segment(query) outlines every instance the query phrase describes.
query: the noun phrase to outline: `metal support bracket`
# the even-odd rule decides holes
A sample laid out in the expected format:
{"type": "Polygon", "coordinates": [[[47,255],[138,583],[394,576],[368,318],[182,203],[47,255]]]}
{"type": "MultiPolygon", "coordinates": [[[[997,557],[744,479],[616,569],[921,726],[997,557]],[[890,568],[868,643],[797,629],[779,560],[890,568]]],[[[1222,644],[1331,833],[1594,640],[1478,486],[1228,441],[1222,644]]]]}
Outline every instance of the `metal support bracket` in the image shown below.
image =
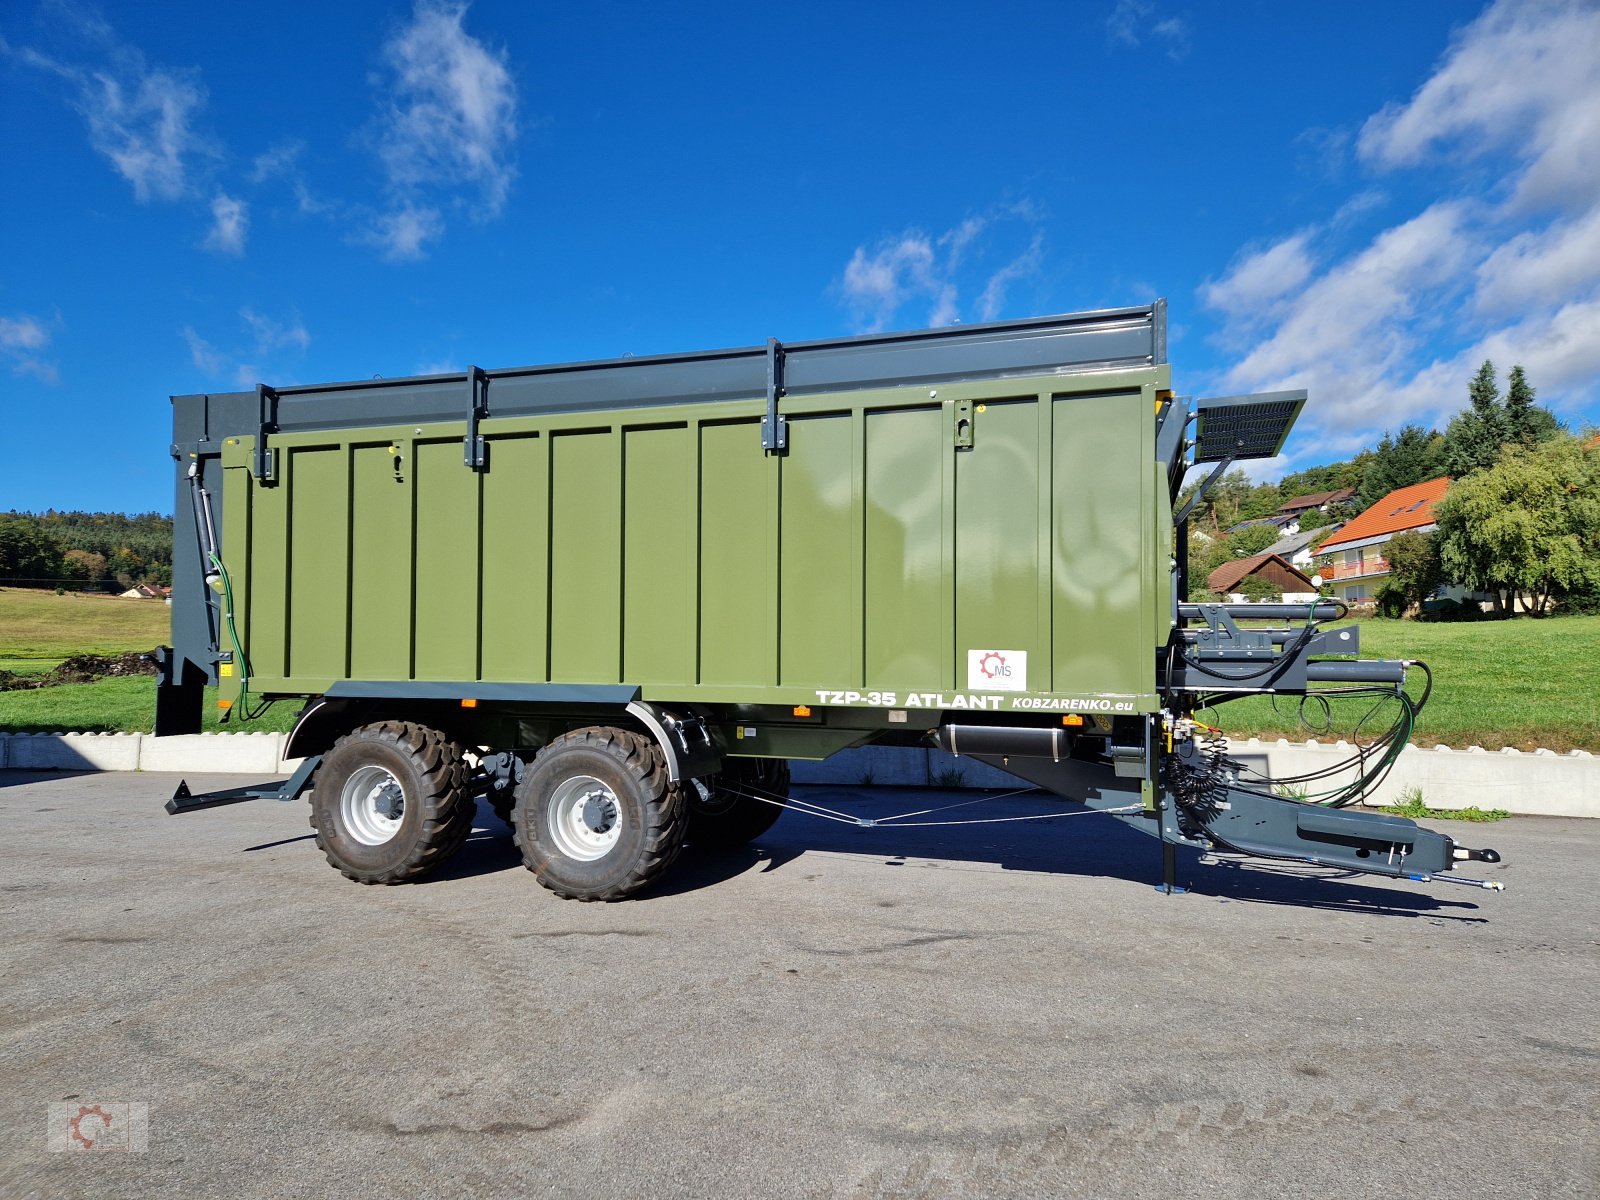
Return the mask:
{"type": "Polygon", "coordinates": [[[277,483],[276,464],[276,450],[268,446],[268,435],[278,432],[277,419],[279,395],[275,389],[259,382],[257,386],[259,425],[254,455],[254,476],[260,483],[268,485],[277,483]]]}
{"type": "Polygon", "coordinates": [[[479,421],[489,415],[487,400],[489,385],[489,377],[481,368],[470,366],[467,373],[467,380],[469,387],[469,405],[466,436],[464,446],[464,462],[467,467],[478,472],[486,471],[488,463],[488,454],[486,441],[479,431],[479,421]]]}
{"type": "Polygon", "coordinates": [[[766,412],[761,425],[762,449],[769,453],[784,453],[787,449],[787,419],[778,413],[778,401],[784,392],[784,347],[777,339],[769,337],[767,347],[767,363],[766,412]]]}
{"type": "Polygon", "coordinates": [[[283,782],[241,787],[197,794],[191,792],[186,782],[181,780],[172,798],[165,804],[165,811],[170,815],[258,799],[270,799],[287,802],[297,799],[308,787],[312,776],[321,761],[321,754],[306,759],[289,780],[283,782]]]}
{"type": "Polygon", "coordinates": [[[1229,455],[1218,462],[1215,468],[1188,500],[1174,518],[1174,527],[1182,529],[1194,507],[1205,497],[1220,479],[1224,473],[1235,461],[1234,456],[1229,455]]]}

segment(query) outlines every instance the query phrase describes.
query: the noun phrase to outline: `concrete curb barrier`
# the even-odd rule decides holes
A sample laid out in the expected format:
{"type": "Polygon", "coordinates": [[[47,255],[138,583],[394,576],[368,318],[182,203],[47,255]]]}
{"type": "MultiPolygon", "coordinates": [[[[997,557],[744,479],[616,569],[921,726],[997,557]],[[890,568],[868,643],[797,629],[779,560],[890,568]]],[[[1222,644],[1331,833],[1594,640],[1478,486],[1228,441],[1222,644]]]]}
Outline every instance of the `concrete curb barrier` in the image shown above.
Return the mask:
{"type": "Polygon", "coordinates": [[[303,760],[282,758],[286,734],[253,732],[236,734],[199,734],[158,738],[148,734],[90,734],[86,733],[0,734],[0,769],[128,771],[265,774],[293,771],[303,760]]]}
{"type": "MultiPolygon", "coordinates": [[[[1403,790],[1420,789],[1425,804],[1437,808],[1498,808],[1520,815],[1600,818],[1600,758],[1583,750],[1569,752],[1433,748],[1408,746],[1369,804],[1396,804],[1403,790]]],[[[144,734],[0,734],[0,769],[34,770],[289,774],[302,760],[282,758],[285,733],[206,734],[159,738],[144,734]]],[[[872,746],[844,751],[823,762],[793,762],[795,782],[838,786],[881,785],[1014,789],[1024,785],[1013,776],[973,760],[933,749],[872,746]]],[[[1355,748],[1344,742],[1331,743],[1248,740],[1233,740],[1229,754],[1263,774],[1279,778],[1316,772],[1351,756],[1355,748]]]]}

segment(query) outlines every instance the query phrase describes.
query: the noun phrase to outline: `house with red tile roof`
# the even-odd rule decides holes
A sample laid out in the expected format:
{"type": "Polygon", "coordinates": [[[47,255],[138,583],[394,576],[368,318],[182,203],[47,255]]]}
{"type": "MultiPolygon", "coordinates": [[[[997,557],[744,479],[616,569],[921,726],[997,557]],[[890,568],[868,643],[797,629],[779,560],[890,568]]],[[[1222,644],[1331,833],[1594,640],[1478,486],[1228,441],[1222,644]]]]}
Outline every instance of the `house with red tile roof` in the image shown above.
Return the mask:
{"type": "Polygon", "coordinates": [[[1394,490],[1351,520],[1318,548],[1317,553],[1323,564],[1321,575],[1336,597],[1348,601],[1372,600],[1383,586],[1390,570],[1383,548],[1398,532],[1429,532],[1437,527],[1432,507],[1443,498],[1452,481],[1448,476],[1394,490]]]}

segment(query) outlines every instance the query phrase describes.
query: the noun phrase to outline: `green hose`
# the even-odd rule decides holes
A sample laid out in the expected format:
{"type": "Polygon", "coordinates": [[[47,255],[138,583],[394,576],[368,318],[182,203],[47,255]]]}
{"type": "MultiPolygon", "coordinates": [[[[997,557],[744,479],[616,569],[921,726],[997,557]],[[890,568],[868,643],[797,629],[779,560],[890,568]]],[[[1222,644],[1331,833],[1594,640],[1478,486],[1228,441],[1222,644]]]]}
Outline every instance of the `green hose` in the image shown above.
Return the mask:
{"type": "Polygon", "coordinates": [[[249,664],[234,621],[234,603],[230,577],[219,556],[211,552],[209,559],[222,584],[224,603],[224,617],[240,676],[240,693],[238,704],[241,713],[248,715],[248,685],[250,674],[249,664]]]}

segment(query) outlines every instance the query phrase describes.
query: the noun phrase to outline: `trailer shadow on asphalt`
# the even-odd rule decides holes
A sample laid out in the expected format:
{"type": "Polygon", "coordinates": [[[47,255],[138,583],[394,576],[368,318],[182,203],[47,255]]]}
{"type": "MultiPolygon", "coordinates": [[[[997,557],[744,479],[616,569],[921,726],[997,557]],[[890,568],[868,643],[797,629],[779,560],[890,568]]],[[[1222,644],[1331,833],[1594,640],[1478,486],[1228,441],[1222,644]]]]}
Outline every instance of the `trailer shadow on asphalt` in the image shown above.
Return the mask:
{"type": "MultiPolygon", "coordinates": [[[[810,788],[796,794],[838,812],[875,821],[915,809],[961,804],[953,819],[1010,818],[990,824],[857,826],[788,811],[754,844],[731,851],[700,852],[691,844],[664,879],[634,902],[641,903],[708,888],[751,871],[765,874],[787,870],[811,854],[843,855],[880,863],[886,872],[912,869],[991,870],[1123,880],[1160,901],[1160,843],[1114,818],[1069,806],[1061,820],[1015,820],[1062,809],[1060,801],[1037,793],[972,801],[972,794],[881,788],[810,788]]],[[[1196,898],[1339,911],[1376,916],[1481,923],[1486,920],[1475,901],[1435,896],[1413,888],[1426,886],[1299,864],[1209,855],[1178,848],[1178,882],[1189,894],[1169,898],[1173,904],[1196,898]]],[[[423,886],[524,868],[509,831],[483,803],[473,832],[460,853],[440,871],[420,881],[423,886]]],[[[269,846],[310,839],[306,835],[269,846]]]]}

